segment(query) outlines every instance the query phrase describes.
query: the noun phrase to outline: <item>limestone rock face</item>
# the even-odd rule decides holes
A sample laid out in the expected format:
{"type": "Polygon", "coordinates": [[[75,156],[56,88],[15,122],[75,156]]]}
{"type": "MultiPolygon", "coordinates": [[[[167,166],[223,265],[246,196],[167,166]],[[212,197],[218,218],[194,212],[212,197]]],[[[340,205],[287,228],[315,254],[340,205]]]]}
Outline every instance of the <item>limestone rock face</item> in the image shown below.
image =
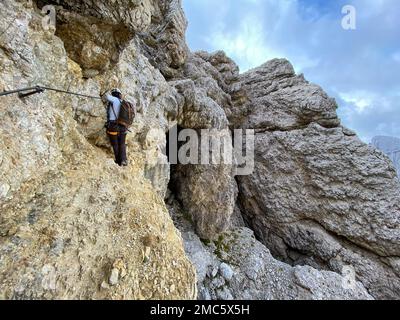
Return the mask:
{"type": "MultiPolygon", "coordinates": [[[[171,183],[177,196],[190,216],[200,237],[206,239],[213,239],[228,228],[235,208],[237,193],[237,186],[234,177],[234,167],[232,161],[229,163],[176,165],[172,168],[171,183]]],[[[204,53],[190,54],[186,63],[182,68],[180,79],[171,81],[170,82],[182,97],[184,102],[178,116],[178,125],[184,129],[197,129],[199,140],[199,158],[202,154],[201,142],[205,137],[201,133],[202,129],[217,130],[211,135],[221,141],[228,141],[232,138],[228,126],[228,120],[225,111],[232,105],[230,95],[226,92],[228,87],[218,69],[209,62],[213,57],[204,53]]],[[[208,157],[212,157],[212,151],[208,157]]]]}
{"type": "Polygon", "coordinates": [[[255,160],[256,164],[254,173],[248,176],[238,177],[240,206],[247,222],[275,256],[293,264],[306,264],[319,268],[338,271],[347,264],[355,267],[357,276],[376,298],[398,298],[400,293],[400,281],[396,262],[400,253],[400,187],[393,167],[384,155],[363,143],[350,131],[340,126],[335,111],[336,105],[319,87],[309,84],[300,76],[295,76],[289,63],[284,60],[274,60],[241,76],[241,80],[249,97],[246,106],[249,115],[239,124],[256,130],[255,160]]]}
{"type": "Polygon", "coordinates": [[[87,17],[80,14],[60,8],[57,11],[57,22],[56,35],[62,39],[69,58],[76,62],[82,68],[83,76],[88,78],[93,77],[108,70],[118,63],[122,49],[126,48],[133,37],[133,33],[124,24],[115,24],[93,17],[87,17]]]}
{"type": "Polygon", "coordinates": [[[176,186],[175,192],[190,216],[196,228],[197,234],[204,239],[213,239],[223,232],[229,227],[231,217],[234,211],[237,193],[237,187],[233,176],[233,172],[231,166],[217,165],[197,165],[189,166],[179,165],[173,171],[171,178],[176,186]]]}
{"type": "Polygon", "coordinates": [[[339,125],[340,121],[337,116],[336,111],[336,104],[334,99],[328,97],[326,93],[319,87],[306,81],[302,75],[297,76],[291,64],[286,59],[274,59],[257,68],[245,73],[240,76],[240,82],[243,89],[247,94],[249,100],[243,106],[246,110],[246,117],[234,124],[236,127],[241,126],[259,131],[272,130],[280,130],[284,131],[306,126],[312,122],[315,122],[325,127],[335,127],[339,125]]]}
{"type": "Polygon", "coordinates": [[[226,128],[229,124],[232,113],[231,110],[234,108],[233,99],[234,94],[241,89],[240,82],[238,82],[239,72],[237,65],[222,52],[217,52],[213,54],[209,54],[205,52],[199,52],[189,55],[187,62],[182,68],[180,76],[177,78],[181,81],[173,82],[180,93],[184,95],[188,110],[183,112],[182,127],[209,128],[214,128],[221,129],[226,128]],[[190,118],[187,121],[188,114],[190,118]],[[207,123],[203,122],[207,119],[207,123]]]}
{"type": "MultiPolygon", "coordinates": [[[[123,24],[130,28],[132,31],[139,32],[145,30],[150,27],[152,15],[158,2],[154,0],[128,0],[130,1],[120,0],[113,1],[105,0],[56,0],[50,1],[38,0],[38,5],[56,4],[66,8],[71,11],[79,13],[86,16],[92,16],[113,24],[123,24]]],[[[168,1],[163,1],[164,3],[168,3],[168,1]]]]}
{"type": "Polygon", "coordinates": [[[186,20],[179,0],[56,0],[0,1],[0,91],[41,85],[97,96],[114,87],[120,87],[126,99],[137,105],[138,113],[127,140],[130,165],[124,170],[115,165],[104,128],[106,113],[101,101],[47,91],[24,99],[14,95],[0,98],[0,293],[0,299],[221,299],[400,299],[400,187],[393,165],[382,153],[362,143],[351,130],[342,127],[336,113],[337,104],[322,89],[296,74],[288,61],[276,59],[241,75],[238,66],[222,52],[190,52],[185,41],[186,20]],[[235,177],[234,163],[170,165],[166,148],[170,143],[167,134],[176,126],[179,130],[192,129],[199,133],[205,129],[215,130],[221,139],[231,138],[231,129],[255,129],[255,169],[252,175],[235,177]],[[57,21],[56,28],[44,28],[42,7],[55,5],[57,21]]]}
{"type": "Polygon", "coordinates": [[[145,53],[151,63],[159,69],[166,78],[171,78],[179,74],[179,68],[184,65],[189,54],[189,49],[185,40],[185,34],[187,26],[187,21],[184,13],[182,9],[182,0],[159,0],[157,1],[153,0],[155,10],[154,10],[152,19],[159,23],[151,24],[148,31],[144,33],[139,33],[145,53]]]}
{"type": "MultiPolygon", "coordinates": [[[[73,60],[86,55],[84,68],[95,68],[102,61],[102,50],[95,49],[95,39],[74,56],[69,55],[76,49],[66,50],[69,33],[62,31],[62,38],[56,36],[52,30],[43,30],[40,10],[21,2],[7,0],[0,3],[0,30],[11,29],[0,37],[0,91],[39,84],[92,95],[98,95],[111,87],[120,87],[128,98],[142,107],[128,140],[130,166],[124,171],[114,164],[104,130],[105,110],[100,100],[91,100],[50,92],[21,99],[16,95],[1,98],[0,141],[1,156],[0,167],[0,299],[192,299],[196,297],[196,277],[195,272],[183,249],[182,239],[174,226],[163,201],[162,189],[166,190],[170,171],[161,171],[151,176],[152,181],[146,180],[147,172],[158,167],[158,158],[164,160],[160,144],[165,145],[165,133],[168,129],[168,118],[176,114],[178,94],[140,52],[133,39],[121,49],[113,67],[87,79],[81,66],[73,60]],[[149,127],[164,139],[154,139],[149,127]]],[[[90,2],[76,1],[84,14],[93,3],[100,12],[100,4],[112,5],[110,1],[90,2]]],[[[85,18],[74,13],[74,22],[83,22],[85,18]]],[[[142,16],[147,16],[145,4],[142,16]]],[[[88,31],[84,36],[90,39],[91,35],[88,31]]]]}
{"type": "Polygon", "coordinates": [[[235,228],[222,234],[214,241],[202,242],[195,233],[191,225],[185,220],[179,205],[175,203],[169,208],[175,223],[181,231],[184,239],[186,252],[196,267],[198,279],[198,285],[199,299],[206,300],[239,300],[243,299],[272,300],[330,300],[334,299],[347,300],[366,300],[373,299],[361,283],[352,277],[352,273],[346,274],[346,269],[338,273],[327,271],[320,271],[309,266],[298,266],[294,267],[274,259],[269,251],[263,244],[256,240],[252,231],[244,227],[235,228]]]}

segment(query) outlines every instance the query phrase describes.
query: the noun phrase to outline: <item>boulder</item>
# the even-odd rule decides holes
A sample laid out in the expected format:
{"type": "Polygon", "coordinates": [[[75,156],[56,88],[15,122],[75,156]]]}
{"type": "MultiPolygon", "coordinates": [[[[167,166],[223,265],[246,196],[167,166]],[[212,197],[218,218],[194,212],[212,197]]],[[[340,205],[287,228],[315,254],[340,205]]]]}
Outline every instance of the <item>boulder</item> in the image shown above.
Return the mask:
{"type": "Polygon", "coordinates": [[[357,277],[375,298],[399,298],[400,282],[398,270],[395,266],[400,253],[400,187],[394,168],[386,156],[362,142],[349,130],[341,126],[335,112],[336,104],[320,88],[305,81],[302,76],[296,76],[287,60],[273,60],[241,76],[241,81],[246,88],[248,96],[247,108],[248,116],[238,126],[256,129],[255,154],[255,169],[252,175],[238,177],[239,195],[239,204],[246,221],[275,256],[293,265],[309,265],[338,272],[348,263],[355,268],[357,277]]]}

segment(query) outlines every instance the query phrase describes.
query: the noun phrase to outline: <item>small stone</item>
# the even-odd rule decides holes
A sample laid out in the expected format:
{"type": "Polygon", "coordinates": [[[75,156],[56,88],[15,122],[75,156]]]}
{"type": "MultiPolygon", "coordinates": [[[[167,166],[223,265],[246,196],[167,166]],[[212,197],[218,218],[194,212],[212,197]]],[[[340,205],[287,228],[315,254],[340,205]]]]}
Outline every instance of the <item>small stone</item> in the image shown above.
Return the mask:
{"type": "Polygon", "coordinates": [[[220,266],[219,271],[222,276],[228,281],[229,281],[233,278],[234,274],[234,272],[230,266],[225,263],[222,263],[220,266]]]}
{"type": "Polygon", "coordinates": [[[44,290],[56,290],[56,269],[51,265],[44,265],[42,269],[42,276],[43,276],[41,284],[44,290]]]}
{"type": "Polygon", "coordinates": [[[119,276],[121,279],[125,277],[127,273],[126,268],[125,261],[124,263],[123,259],[117,259],[113,264],[113,268],[117,269],[119,272],[119,276]]]}
{"type": "Polygon", "coordinates": [[[101,285],[101,288],[107,290],[111,289],[110,288],[109,284],[107,282],[103,281],[101,285]]]}
{"type": "Polygon", "coordinates": [[[118,284],[119,280],[119,270],[117,268],[113,268],[111,272],[111,274],[109,280],[110,285],[114,286],[118,284]]]}
{"type": "Polygon", "coordinates": [[[207,274],[209,274],[207,275],[211,278],[217,277],[216,276],[218,272],[218,269],[219,268],[215,267],[210,266],[210,268],[207,274]]]}
{"type": "Polygon", "coordinates": [[[10,189],[10,185],[6,184],[0,184],[0,198],[5,198],[7,195],[10,189]]]}
{"type": "Polygon", "coordinates": [[[52,244],[51,249],[51,253],[57,256],[59,256],[63,253],[64,247],[64,240],[62,239],[56,239],[52,244]]]}
{"type": "Polygon", "coordinates": [[[150,258],[151,248],[149,247],[145,247],[143,251],[142,249],[143,258],[143,262],[146,262],[150,260],[150,258]]]}

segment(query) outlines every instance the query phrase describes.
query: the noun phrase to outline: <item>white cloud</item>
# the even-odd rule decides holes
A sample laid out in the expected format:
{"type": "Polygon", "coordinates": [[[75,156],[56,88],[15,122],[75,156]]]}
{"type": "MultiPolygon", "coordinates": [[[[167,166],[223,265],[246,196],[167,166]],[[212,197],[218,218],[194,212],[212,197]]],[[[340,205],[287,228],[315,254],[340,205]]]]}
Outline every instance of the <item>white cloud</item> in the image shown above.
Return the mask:
{"type": "Polygon", "coordinates": [[[399,63],[400,63],[400,51],[395,53],[392,55],[393,60],[399,63]]]}
{"type": "Polygon", "coordinates": [[[255,19],[247,15],[240,23],[238,31],[233,34],[227,34],[220,30],[219,30],[212,34],[207,38],[207,42],[213,47],[219,48],[223,48],[227,55],[236,58],[237,63],[241,66],[241,71],[245,71],[261,64],[271,59],[282,56],[280,52],[272,47],[268,47],[264,42],[264,33],[262,24],[255,19]]]}
{"type": "Polygon", "coordinates": [[[374,98],[366,92],[360,91],[354,91],[350,92],[344,93],[339,93],[339,97],[345,101],[346,102],[352,104],[356,107],[356,111],[361,114],[367,111],[372,108],[373,104],[374,98]]]}
{"type": "Polygon", "coordinates": [[[383,113],[393,111],[393,103],[394,97],[390,96],[386,96],[372,92],[367,91],[363,90],[354,90],[347,92],[339,92],[337,93],[340,98],[347,103],[354,105],[355,111],[359,114],[372,113],[370,112],[383,113]]]}
{"type": "Polygon", "coordinates": [[[243,72],[260,65],[271,59],[288,57],[293,63],[296,72],[302,72],[304,69],[317,67],[321,60],[309,56],[306,52],[297,52],[293,56],[281,46],[282,37],[282,31],[287,29],[289,23],[293,20],[299,21],[297,15],[297,2],[294,0],[281,1],[241,0],[255,5],[255,9],[248,12],[244,12],[239,22],[235,26],[230,25],[231,21],[226,20],[225,23],[219,22],[205,39],[205,41],[209,47],[217,49],[222,49],[237,62],[243,72]]]}
{"type": "Polygon", "coordinates": [[[400,0],[356,0],[324,2],[313,0],[221,0],[218,6],[210,0],[183,0],[196,4],[189,22],[194,20],[195,28],[190,29],[190,42],[195,42],[194,49],[205,49],[209,51],[223,50],[238,63],[242,71],[258,66],[270,59],[284,57],[291,61],[297,73],[305,73],[306,78],[320,85],[339,101],[339,112],[345,125],[355,130],[364,138],[369,137],[382,130],[387,130],[386,135],[400,135],[400,128],[398,124],[400,120],[399,87],[398,75],[400,71],[400,19],[400,0]],[[341,2],[355,6],[357,13],[357,30],[352,32],[341,29],[342,12],[341,14],[341,2]]]}

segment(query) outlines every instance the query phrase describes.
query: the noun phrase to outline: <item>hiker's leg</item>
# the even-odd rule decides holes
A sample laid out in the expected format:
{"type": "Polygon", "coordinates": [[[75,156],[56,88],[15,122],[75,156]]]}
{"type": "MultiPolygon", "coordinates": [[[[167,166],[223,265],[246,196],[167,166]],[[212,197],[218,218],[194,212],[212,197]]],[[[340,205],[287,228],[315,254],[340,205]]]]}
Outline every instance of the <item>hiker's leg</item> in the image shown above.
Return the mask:
{"type": "Polygon", "coordinates": [[[126,148],[126,138],[127,134],[124,132],[122,133],[120,133],[118,137],[119,150],[120,164],[122,164],[127,161],[126,148]]]}
{"type": "Polygon", "coordinates": [[[116,135],[107,134],[109,135],[109,139],[112,146],[115,158],[115,162],[120,165],[121,161],[120,163],[119,152],[120,152],[119,147],[118,136],[116,135]]]}

